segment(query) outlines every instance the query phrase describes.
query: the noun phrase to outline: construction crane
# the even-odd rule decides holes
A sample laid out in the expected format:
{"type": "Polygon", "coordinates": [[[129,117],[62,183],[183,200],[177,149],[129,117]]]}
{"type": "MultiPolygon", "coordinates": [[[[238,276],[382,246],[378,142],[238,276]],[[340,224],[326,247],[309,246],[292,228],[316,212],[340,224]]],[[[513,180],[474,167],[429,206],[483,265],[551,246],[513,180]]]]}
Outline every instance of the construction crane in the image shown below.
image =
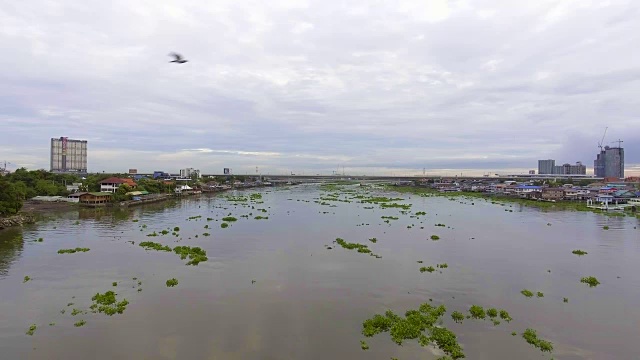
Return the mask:
{"type": "Polygon", "coordinates": [[[619,140],[611,142],[612,143],[618,143],[618,148],[621,148],[621,143],[625,142],[623,141],[619,139],[619,140]]]}
{"type": "Polygon", "coordinates": [[[608,129],[608,127],[606,127],[602,138],[600,142],[599,141],[598,146],[602,152],[603,147],[603,145],[602,147],[606,134],[606,133],[608,129]]]}

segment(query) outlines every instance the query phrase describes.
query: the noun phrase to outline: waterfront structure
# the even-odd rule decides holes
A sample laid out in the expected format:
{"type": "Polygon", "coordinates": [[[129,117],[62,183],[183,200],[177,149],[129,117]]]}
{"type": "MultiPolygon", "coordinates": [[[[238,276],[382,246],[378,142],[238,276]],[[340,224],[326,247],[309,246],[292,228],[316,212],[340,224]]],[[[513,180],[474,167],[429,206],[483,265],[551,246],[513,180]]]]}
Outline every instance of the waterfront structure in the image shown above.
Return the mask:
{"type": "Polygon", "coordinates": [[[200,177],[200,170],[199,170],[192,168],[186,168],[184,169],[180,169],[180,178],[184,178],[183,179],[187,178],[191,178],[195,175],[196,179],[200,177]]]}
{"type": "Polygon", "coordinates": [[[605,146],[599,153],[594,161],[594,172],[596,177],[611,178],[624,178],[624,149],[621,147],[613,147],[605,146]]]}
{"type": "Polygon", "coordinates": [[[564,197],[565,193],[565,189],[564,189],[560,187],[554,188],[548,187],[550,188],[543,188],[542,191],[542,199],[547,200],[562,200],[564,197]]]}
{"type": "Polygon", "coordinates": [[[87,140],[76,140],[65,137],[61,137],[59,138],[51,138],[50,157],[50,171],[58,173],[70,173],[87,174],[87,140]]]}
{"type": "Polygon", "coordinates": [[[107,192],[89,192],[87,193],[83,193],[79,198],[79,202],[83,204],[93,205],[104,204],[110,202],[113,193],[107,192]]]}
{"type": "Polygon", "coordinates": [[[126,179],[120,178],[113,177],[102,180],[100,183],[100,191],[102,192],[115,193],[121,185],[128,185],[132,188],[134,188],[138,185],[131,179],[125,178],[126,179]]]}

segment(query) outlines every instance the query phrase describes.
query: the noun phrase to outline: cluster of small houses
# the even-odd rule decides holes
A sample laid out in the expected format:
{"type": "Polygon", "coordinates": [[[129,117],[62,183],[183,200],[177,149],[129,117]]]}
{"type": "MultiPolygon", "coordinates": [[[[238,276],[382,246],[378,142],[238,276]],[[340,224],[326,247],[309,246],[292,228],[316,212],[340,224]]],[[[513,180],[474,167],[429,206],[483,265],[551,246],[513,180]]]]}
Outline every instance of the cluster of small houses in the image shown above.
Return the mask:
{"type": "Polygon", "coordinates": [[[66,197],[58,196],[38,196],[32,199],[36,201],[61,202],[75,202],[89,206],[101,206],[112,202],[112,196],[119,189],[121,185],[127,185],[133,190],[126,193],[129,200],[123,202],[123,205],[139,204],[158,201],[174,196],[179,196],[199,194],[205,192],[219,192],[234,189],[268,186],[272,186],[272,183],[259,180],[241,182],[237,180],[231,183],[219,184],[214,181],[209,182],[195,186],[189,186],[186,181],[182,184],[174,180],[156,180],[163,182],[168,185],[176,185],[174,189],[174,194],[152,194],[146,191],[140,191],[136,190],[137,184],[132,178],[124,178],[112,177],[100,181],[100,192],[83,192],[78,190],[82,184],[80,183],[75,183],[67,187],[72,193],[66,197]]]}
{"type": "Polygon", "coordinates": [[[484,181],[480,180],[458,181],[453,180],[432,183],[422,182],[415,183],[419,186],[426,186],[444,192],[455,192],[462,191],[479,192],[518,197],[527,199],[553,201],[566,200],[590,200],[594,202],[625,204],[631,199],[640,199],[639,183],[631,181],[623,182],[595,182],[586,186],[575,186],[571,184],[566,184],[560,187],[541,186],[533,185],[529,182],[525,183],[519,183],[515,181],[506,181],[502,183],[484,181]]]}

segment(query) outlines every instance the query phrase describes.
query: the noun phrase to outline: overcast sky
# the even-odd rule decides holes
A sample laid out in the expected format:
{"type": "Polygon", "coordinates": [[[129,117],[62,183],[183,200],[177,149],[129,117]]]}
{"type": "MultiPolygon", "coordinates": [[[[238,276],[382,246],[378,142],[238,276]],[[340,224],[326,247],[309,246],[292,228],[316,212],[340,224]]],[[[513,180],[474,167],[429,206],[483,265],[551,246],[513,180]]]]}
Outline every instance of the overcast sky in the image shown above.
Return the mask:
{"type": "Polygon", "coordinates": [[[583,161],[591,172],[598,144],[607,125],[606,143],[624,139],[628,175],[640,172],[640,1],[560,1],[466,0],[377,1],[291,0],[227,1],[175,0],[121,1],[33,0],[0,2],[0,159],[29,168],[49,168],[49,138],[62,136],[89,140],[89,171],[125,172],[130,168],[175,172],[182,167],[198,167],[205,173],[221,173],[224,166],[238,173],[303,173],[330,173],[339,168],[353,174],[407,174],[462,173],[470,174],[520,172],[537,168],[537,159],[554,158],[558,163],[583,161]],[[180,65],[168,63],[171,50],[182,53],[190,62],[180,65]]]}

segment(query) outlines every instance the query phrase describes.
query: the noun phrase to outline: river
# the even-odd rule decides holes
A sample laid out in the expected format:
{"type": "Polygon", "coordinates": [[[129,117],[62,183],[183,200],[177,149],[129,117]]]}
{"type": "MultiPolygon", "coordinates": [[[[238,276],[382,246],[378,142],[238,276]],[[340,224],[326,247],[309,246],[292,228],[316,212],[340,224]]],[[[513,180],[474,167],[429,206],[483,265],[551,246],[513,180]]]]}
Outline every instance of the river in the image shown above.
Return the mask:
{"type": "Polygon", "coordinates": [[[397,346],[386,332],[367,339],[362,334],[362,322],[390,308],[401,315],[425,302],[448,307],[443,325],[455,332],[468,359],[639,359],[640,349],[636,343],[640,333],[640,219],[629,217],[610,217],[587,212],[543,211],[517,204],[496,204],[480,199],[428,197],[375,190],[371,195],[403,198],[399,203],[412,205],[409,211],[360,202],[351,191],[340,195],[341,201],[317,200],[328,195],[321,187],[313,185],[199,196],[122,211],[95,210],[66,212],[36,224],[0,231],[0,359],[436,359],[444,354],[438,349],[420,346],[414,339],[397,346]],[[449,314],[455,310],[466,313],[471,305],[507,309],[514,321],[494,325],[488,320],[465,319],[461,325],[453,322],[449,314]],[[171,246],[198,246],[207,251],[208,260],[191,267],[175,253],[147,250],[138,245],[148,240],[171,246]],[[90,311],[93,295],[111,290],[129,303],[124,313],[111,316],[90,311]],[[520,334],[527,328],[535,329],[539,337],[553,342],[554,352],[545,354],[526,342],[520,334]],[[343,248],[332,242],[337,238],[367,245],[379,258],[343,248]],[[262,200],[230,201],[229,195],[244,196],[261,193],[262,200]],[[593,288],[579,281],[584,276],[595,276],[601,284],[593,288]],[[448,263],[448,268],[420,273],[420,267],[448,263]],[[58,249],[89,248],[88,252],[57,254],[58,249]],[[222,217],[231,215],[239,219],[222,229],[222,217]],[[525,288],[545,295],[528,298],[520,293],[525,288]],[[164,283],[173,277],[180,282],[173,288],[164,283]],[[571,254],[576,248],[588,252],[583,257],[571,254]],[[37,327],[32,336],[24,334],[34,323],[37,327]],[[360,341],[365,339],[370,350],[361,350],[360,341]],[[386,223],[382,216],[399,217],[386,223]],[[73,326],[84,319],[85,326],[73,326]]]}

